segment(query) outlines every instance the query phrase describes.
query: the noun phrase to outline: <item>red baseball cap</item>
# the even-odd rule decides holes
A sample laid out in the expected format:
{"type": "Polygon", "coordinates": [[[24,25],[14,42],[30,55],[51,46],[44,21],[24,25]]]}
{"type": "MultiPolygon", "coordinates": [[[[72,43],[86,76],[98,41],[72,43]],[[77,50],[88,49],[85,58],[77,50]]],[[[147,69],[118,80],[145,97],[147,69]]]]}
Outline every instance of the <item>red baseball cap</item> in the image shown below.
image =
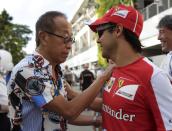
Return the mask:
{"type": "Polygon", "coordinates": [[[100,18],[95,21],[88,26],[92,29],[92,31],[96,32],[97,27],[100,25],[108,23],[113,23],[117,24],[119,23],[123,25],[123,27],[131,31],[137,35],[139,37],[143,27],[143,18],[140,12],[137,11],[137,10],[130,6],[120,5],[118,6],[114,8],[114,7],[109,10],[108,11],[107,13],[100,18]]]}

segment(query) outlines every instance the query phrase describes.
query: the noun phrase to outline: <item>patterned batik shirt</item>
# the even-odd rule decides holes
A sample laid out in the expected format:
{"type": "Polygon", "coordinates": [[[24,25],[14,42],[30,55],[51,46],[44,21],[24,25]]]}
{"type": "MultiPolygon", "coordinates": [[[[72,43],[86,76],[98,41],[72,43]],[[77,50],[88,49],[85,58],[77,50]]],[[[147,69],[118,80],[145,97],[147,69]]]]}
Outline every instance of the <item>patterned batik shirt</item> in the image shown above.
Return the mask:
{"type": "Polygon", "coordinates": [[[10,80],[8,84],[8,92],[11,106],[10,110],[12,119],[14,125],[14,129],[18,124],[17,128],[19,128],[23,131],[66,131],[67,129],[66,124],[66,120],[55,112],[51,112],[43,108],[46,104],[50,102],[55,96],[62,95],[66,98],[66,93],[64,89],[62,77],[62,74],[60,70],[60,66],[58,64],[56,67],[56,71],[58,75],[56,80],[53,79],[52,74],[52,67],[48,61],[39,54],[36,52],[31,55],[28,56],[16,65],[12,72],[12,74],[10,80]]]}

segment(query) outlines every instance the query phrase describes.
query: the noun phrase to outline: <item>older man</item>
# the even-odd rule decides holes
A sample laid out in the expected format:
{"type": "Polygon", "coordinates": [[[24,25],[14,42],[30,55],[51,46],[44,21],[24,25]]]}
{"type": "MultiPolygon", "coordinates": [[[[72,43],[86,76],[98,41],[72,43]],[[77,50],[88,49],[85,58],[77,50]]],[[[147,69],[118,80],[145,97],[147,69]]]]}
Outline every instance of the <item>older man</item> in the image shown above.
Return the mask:
{"type": "Polygon", "coordinates": [[[14,68],[12,72],[11,78],[8,85],[9,87],[9,94],[10,100],[14,110],[13,119],[13,124],[20,126],[21,130],[26,131],[66,131],[67,129],[66,125],[68,120],[72,121],[91,103],[96,96],[104,82],[110,77],[111,67],[101,76],[92,84],[90,88],[74,99],[70,101],[67,100],[63,82],[62,79],[62,73],[59,64],[63,63],[66,59],[68,55],[72,45],[74,41],[72,34],[71,26],[68,22],[66,17],[63,13],[55,11],[50,11],[42,15],[38,20],[36,24],[36,51],[19,62],[14,68]]]}

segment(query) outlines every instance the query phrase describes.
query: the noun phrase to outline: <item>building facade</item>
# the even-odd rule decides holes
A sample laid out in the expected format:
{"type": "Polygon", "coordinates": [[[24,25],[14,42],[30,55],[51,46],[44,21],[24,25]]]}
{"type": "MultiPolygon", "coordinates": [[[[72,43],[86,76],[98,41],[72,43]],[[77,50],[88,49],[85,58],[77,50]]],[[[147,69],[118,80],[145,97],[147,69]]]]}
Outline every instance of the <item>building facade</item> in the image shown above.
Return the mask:
{"type": "MultiPolygon", "coordinates": [[[[97,46],[96,39],[96,34],[92,32],[86,24],[89,21],[87,20],[92,21],[96,19],[95,10],[96,5],[93,0],[84,0],[81,6],[71,21],[75,36],[76,42],[73,46],[68,59],[64,64],[64,65],[68,65],[71,69],[72,68],[80,70],[83,64],[88,63],[90,64],[90,67],[93,71],[95,68],[95,63],[96,65],[98,59],[97,54],[98,51],[97,46]]],[[[161,51],[160,43],[161,42],[157,40],[158,35],[158,31],[156,27],[157,26],[159,21],[163,16],[171,13],[172,11],[172,0],[138,0],[137,2],[137,6],[138,10],[140,10],[144,17],[144,25],[143,30],[140,37],[141,43],[143,44],[144,48],[143,54],[151,58],[155,64],[159,65],[164,55],[161,51]]]]}

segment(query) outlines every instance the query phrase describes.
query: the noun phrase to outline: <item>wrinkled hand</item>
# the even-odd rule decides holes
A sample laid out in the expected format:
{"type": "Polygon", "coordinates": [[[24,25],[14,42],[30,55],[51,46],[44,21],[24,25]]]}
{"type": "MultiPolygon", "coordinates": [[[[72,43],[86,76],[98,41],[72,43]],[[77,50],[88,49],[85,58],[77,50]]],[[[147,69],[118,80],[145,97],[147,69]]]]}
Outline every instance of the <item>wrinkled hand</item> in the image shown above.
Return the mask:
{"type": "Polygon", "coordinates": [[[64,86],[65,90],[67,93],[67,97],[68,99],[72,99],[72,88],[68,83],[67,81],[64,81],[64,86]]]}
{"type": "Polygon", "coordinates": [[[101,78],[102,77],[106,80],[108,80],[111,76],[113,69],[116,65],[117,64],[109,64],[105,71],[101,74],[101,78]]]}
{"type": "Polygon", "coordinates": [[[63,83],[64,83],[64,87],[67,92],[69,91],[69,93],[72,89],[72,88],[67,81],[64,80],[63,83]]]}
{"type": "Polygon", "coordinates": [[[70,100],[74,98],[78,93],[72,89],[72,88],[68,83],[67,81],[64,81],[64,86],[65,90],[67,93],[67,98],[70,100]]]}

